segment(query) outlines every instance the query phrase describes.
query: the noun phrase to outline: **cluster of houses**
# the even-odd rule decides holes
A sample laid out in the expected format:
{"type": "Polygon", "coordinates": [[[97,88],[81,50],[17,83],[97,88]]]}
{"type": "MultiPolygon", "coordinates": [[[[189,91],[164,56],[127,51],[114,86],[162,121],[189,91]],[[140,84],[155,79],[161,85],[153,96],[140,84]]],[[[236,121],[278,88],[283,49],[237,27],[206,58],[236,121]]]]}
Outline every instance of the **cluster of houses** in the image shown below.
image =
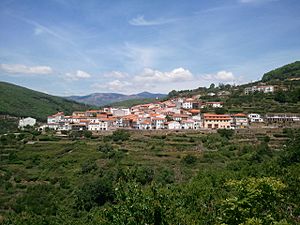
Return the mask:
{"type": "Polygon", "coordinates": [[[252,87],[246,87],[244,90],[244,94],[249,95],[247,94],[252,94],[256,92],[261,92],[266,94],[270,93],[274,93],[274,92],[279,90],[283,91],[287,91],[287,88],[283,86],[273,85],[266,85],[263,83],[259,84],[261,85],[250,86],[252,87]]]}
{"type": "MultiPolygon", "coordinates": [[[[245,114],[241,113],[235,114],[223,114],[201,113],[202,108],[220,108],[224,106],[222,102],[201,102],[197,96],[190,98],[177,98],[165,101],[139,105],[134,106],[130,108],[106,108],[99,110],[91,110],[83,112],[73,112],[72,115],[65,115],[62,111],[48,117],[46,126],[55,130],[79,130],[102,131],[120,128],[127,128],[143,130],[159,130],[163,129],[176,130],[183,129],[187,130],[206,129],[236,129],[247,128],[252,123],[262,123],[265,121],[275,121],[283,117],[280,115],[273,115],[263,118],[258,114],[245,114]]],[[[300,120],[300,116],[296,114],[291,119],[290,115],[285,114],[285,116],[294,121],[300,120]]]]}

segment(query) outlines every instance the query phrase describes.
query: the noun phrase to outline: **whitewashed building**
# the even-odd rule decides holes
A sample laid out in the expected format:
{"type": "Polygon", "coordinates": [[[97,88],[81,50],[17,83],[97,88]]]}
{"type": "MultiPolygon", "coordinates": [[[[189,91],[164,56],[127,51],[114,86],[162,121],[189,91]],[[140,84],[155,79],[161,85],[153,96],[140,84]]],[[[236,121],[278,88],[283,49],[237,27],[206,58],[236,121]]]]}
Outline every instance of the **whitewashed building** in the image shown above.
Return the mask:
{"type": "Polygon", "coordinates": [[[191,119],[186,120],[182,121],[181,122],[181,129],[194,129],[195,126],[194,125],[195,121],[191,119]]]}
{"type": "Polygon", "coordinates": [[[264,122],[263,118],[261,118],[261,115],[256,113],[250,113],[252,114],[248,114],[249,122],[252,123],[260,123],[264,122]]]}
{"type": "Polygon", "coordinates": [[[248,94],[256,92],[271,93],[273,93],[275,89],[275,87],[271,85],[265,85],[261,86],[254,86],[245,88],[244,91],[245,94],[248,94]]]}
{"type": "Polygon", "coordinates": [[[152,118],[151,120],[153,130],[154,129],[164,129],[164,124],[167,120],[165,118],[155,117],[157,118],[152,118]]]}
{"type": "Polygon", "coordinates": [[[35,118],[27,117],[28,118],[24,118],[19,120],[19,124],[18,126],[19,128],[23,128],[27,126],[34,126],[36,124],[36,120],[35,118]]]}
{"type": "Polygon", "coordinates": [[[171,130],[177,130],[181,129],[181,124],[179,122],[175,121],[170,121],[164,124],[167,126],[164,128],[171,130]]]}

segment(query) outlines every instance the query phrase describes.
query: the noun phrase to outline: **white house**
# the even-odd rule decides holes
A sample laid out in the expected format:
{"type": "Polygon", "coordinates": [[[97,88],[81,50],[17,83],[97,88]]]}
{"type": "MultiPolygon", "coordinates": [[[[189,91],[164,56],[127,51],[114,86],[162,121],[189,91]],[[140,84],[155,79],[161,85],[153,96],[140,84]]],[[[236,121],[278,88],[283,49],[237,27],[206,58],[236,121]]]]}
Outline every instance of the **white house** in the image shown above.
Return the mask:
{"type": "Polygon", "coordinates": [[[193,107],[194,99],[186,99],[182,104],[182,108],[187,109],[192,109],[193,107]]]}
{"type": "Polygon", "coordinates": [[[48,115],[47,122],[49,124],[57,123],[64,119],[64,114],[63,112],[59,112],[53,115],[49,116],[48,115]]]}
{"type": "Polygon", "coordinates": [[[130,109],[126,108],[114,108],[112,109],[111,110],[111,111],[114,117],[115,116],[125,116],[131,114],[130,109]]]}
{"type": "Polygon", "coordinates": [[[254,86],[245,88],[244,91],[245,94],[248,94],[256,92],[271,93],[273,93],[275,89],[275,87],[271,85],[266,85],[268,86],[262,85],[264,86],[254,86]]]}
{"type": "Polygon", "coordinates": [[[19,120],[19,124],[18,126],[19,128],[23,128],[27,126],[34,126],[36,123],[36,119],[29,117],[25,118],[19,120]]]}
{"type": "Polygon", "coordinates": [[[152,128],[155,129],[164,129],[164,124],[167,120],[164,118],[158,117],[153,118],[151,120],[152,124],[152,128]]]}
{"type": "Polygon", "coordinates": [[[190,119],[186,120],[181,121],[181,128],[184,129],[194,129],[194,125],[195,121],[190,119]]]}
{"type": "Polygon", "coordinates": [[[203,104],[202,103],[201,108],[207,107],[218,108],[222,108],[223,106],[223,102],[207,102],[203,104]]]}
{"type": "Polygon", "coordinates": [[[250,114],[248,114],[249,122],[252,123],[259,123],[264,122],[263,117],[262,119],[260,114],[252,113],[250,114]]]}
{"type": "Polygon", "coordinates": [[[152,129],[152,125],[150,120],[142,120],[144,121],[140,121],[138,124],[138,129],[145,130],[147,130],[152,129]]]}
{"type": "Polygon", "coordinates": [[[240,113],[232,115],[232,122],[233,120],[232,126],[236,128],[244,128],[248,126],[249,125],[248,123],[248,119],[247,115],[246,115],[242,113],[240,113]]]}
{"type": "Polygon", "coordinates": [[[177,130],[181,128],[181,126],[179,122],[175,121],[170,121],[164,124],[166,124],[166,129],[173,130],[177,130]]]}

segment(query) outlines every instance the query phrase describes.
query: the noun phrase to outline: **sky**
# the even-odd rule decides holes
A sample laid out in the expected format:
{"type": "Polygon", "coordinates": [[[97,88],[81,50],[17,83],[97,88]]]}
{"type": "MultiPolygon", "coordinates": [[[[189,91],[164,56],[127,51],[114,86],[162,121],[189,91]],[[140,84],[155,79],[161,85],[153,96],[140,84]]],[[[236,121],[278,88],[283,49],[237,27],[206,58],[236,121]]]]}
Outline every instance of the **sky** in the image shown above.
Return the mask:
{"type": "Polygon", "coordinates": [[[173,90],[193,89],[202,86],[221,83],[240,84],[259,80],[264,73],[280,66],[300,60],[300,7],[299,0],[201,0],[125,0],[47,0],[43,1],[29,0],[0,0],[0,81],[6,81],[50,94],[62,96],[81,95],[99,92],[131,94],[146,91],[157,93],[167,93],[173,90]]]}

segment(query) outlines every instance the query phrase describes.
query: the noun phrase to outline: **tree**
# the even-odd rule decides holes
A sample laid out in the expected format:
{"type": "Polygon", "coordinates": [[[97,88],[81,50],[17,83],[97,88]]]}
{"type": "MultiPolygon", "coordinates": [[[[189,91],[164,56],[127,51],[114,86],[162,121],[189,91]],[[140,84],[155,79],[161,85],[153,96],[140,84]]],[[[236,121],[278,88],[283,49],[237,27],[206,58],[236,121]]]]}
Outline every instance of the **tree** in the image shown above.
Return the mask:
{"type": "Polygon", "coordinates": [[[227,113],[227,110],[226,109],[222,107],[221,108],[217,107],[219,108],[215,108],[215,110],[214,110],[216,114],[223,114],[227,113]]]}
{"type": "Polygon", "coordinates": [[[210,91],[211,90],[215,89],[215,84],[213,83],[211,83],[209,87],[210,91]]]}
{"type": "Polygon", "coordinates": [[[115,131],[114,131],[112,135],[112,139],[115,141],[124,141],[129,140],[130,134],[128,131],[119,129],[115,131]]]}
{"type": "Polygon", "coordinates": [[[280,91],[279,91],[275,93],[274,100],[281,103],[285,103],[286,101],[286,96],[284,92],[280,91]]]}
{"type": "Polygon", "coordinates": [[[171,98],[178,96],[178,92],[176,90],[172,90],[172,91],[168,93],[168,97],[171,98]]]}
{"type": "Polygon", "coordinates": [[[282,207],[283,197],[281,193],[286,186],[278,179],[271,177],[265,177],[261,178],[248,178],[240,180],[232,180],[228,181],[225,185],[230,191],[230,197],[224,200],[221,205],[220,214],[221,221],[225,224],[231,225],[254,224],[271,224],[276,221],[280,222],[280,213],[283,209],[282,207]],[[252,221],[256,220],[258,223],[249,223],[251,219],[252,221]]]}

